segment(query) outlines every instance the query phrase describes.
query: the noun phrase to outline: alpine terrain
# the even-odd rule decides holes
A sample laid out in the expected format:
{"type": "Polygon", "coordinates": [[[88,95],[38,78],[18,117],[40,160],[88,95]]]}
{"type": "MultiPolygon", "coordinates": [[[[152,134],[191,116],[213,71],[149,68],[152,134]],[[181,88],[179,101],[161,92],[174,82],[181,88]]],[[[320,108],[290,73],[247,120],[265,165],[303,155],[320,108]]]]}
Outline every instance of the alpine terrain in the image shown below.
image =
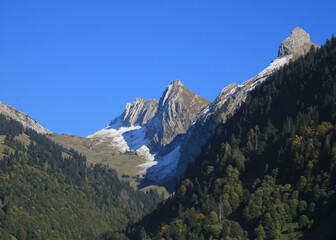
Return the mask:
{"type": "Polygon", "coordinates": [[[251,91],[281,67],[307,53],[312,46],[319,47],[310,40],[309,34],[297,26],[291,33],[289,37],[282,42],[279,48],[278,55],[268,67],[254,77],[241,84],[233,83],[222,90],[213,103],[193,93],[178,80],[173,81],[166,89],[159,101],[155,100],[145,100],[138,98],[132,103],[128,103],[123,113],[118,117],[110,122],[107,127],[87,137],[105,142],[109,141],[113,147],[118,146],[120,154],[133,150],[139,156],[145,157],[146,162],[138,166],[142,168],[137,174],[143,178],[140,186],[157,185],[165,186],[170,192],[174,191],[176,181],[183,176],[189,162],[193,162],[201,150],[202,146],[213,132],[215,127],[219,123],[223,123],[234,114],[251,91]]]}
{"type": "Polygon", "coordinates": [[[311,42],[309,34],[297,26],[280,45],[277,56],[270,65],[254,77],[241,84],[233,83],[223,89],[216,99],[212,102],[194,93],[177,79],[167,86],[159,100],[137,98],[131,103],[127,103],[123,112],[117,117],[108,122],[106,127],[86,137],[52,133],[26,114],[0,101],[0,239],[10,240],[45,239],[147,240],[152,239],[183,240],[227,239],[336,239],[336,207],[336,40],[334,36],[321,47],[311,42]]]}
{"type": "Polygon", "coordinates": [[[224,123],[229,117],[233,115],[245,100],[250,91],[269,77],[275,71],[286,64],[291,60],[295,60],[300,56],[304,55],[309,51],[312,46],[318,48],[318,46],[312,42],[311,43],[309,34],[299,27],[297,27],[292,31],[290,36],[282,42],[279,48],[278,55],[269,66],[254,77],[241,84],[233,83],[222,90],[214,102],[198,114],[197,120],[194,125],[190,127],[181,145],[180,152],[180,156],[176,171],[177,171],[177,177],[182,177],[186,168],[188,163],[194,161],[196,157],[200,152],[203,145],[211,134],[218,123],[224,123]]]}
{"type": "MultiPolygon", "coordinates": [[[[183,179],[178,185],[174,194],[150,214],[146,216],[138,223],[130,227],[125,235],[118,239],[190,239],[335,239],[336,233],[336,118],[336,40],[334,36],[318,49],[313,43],[311,50],[307,52],[307,37],[298,37],[302,34],[307,35],[300,29],[295,29],[290,37],[280,46],[279,57],[261,74],[241,85],[230,87],[223,92],[228,105],[223,105],[227,114],[220,117],[226,121],[219,122],[206,142],[195,161],[189,164],[183,179]],[[240,105],[231,116],[230,108],[233,104],[240,105]],[[302,48],[297,48],[302,42],[296,42],[297,37],[305,40],[302,48]]],[[[204,116],[214,108],[216,102],[205,111],[204,116]]],[[[106,239],[117,239],[116,235],[106,239]]]]}
{"type": "Polygon", "coordinates": [[[41,126],[22,112],[3,104],[6,109],[6,115],[0,113],[0,239],[6,240],[17,239],[92,239],[108,231],[122,231],[130,222],[139,220],[142,216],[156,208],[157,203],[162,200],[156,192],[149,190],[147,194],[136,190],[127,182],[120,181],[115,171],[104,166],[87,164],[85,157],[72,149],[68,150],[50,140],[47,135],[36,132],[33,128],[37,126],[40,131],[41,126]],[[35,123],[32,128],[30,124],[25,126],[13,119],[22,118],[26,124],[35,123]],[[13,114],[9,118],[7,114],[13,114]]]}
{"type": "Polygon", "coordinates": [[[194,123],[196,115],[211,102],[192,92],[182,84],[180,80],[174,80],[166,89],[159,100],[145,100],[137,97],[133,103],[128,103],[123,113],[108,124],[106,128],[102,129],[87,137],[87,138],[101,142],[108,143],[113,147],[118,149],[119,154],[134,154],[139,157],[143,157],[147,160],[138,166],[142,169],[136,175],[141,176],[146,175],[146,183],[142,183],[143,186],[159,183],[157,177],[163,180],[170,176],[175,176],[176,172],[176,168],[179,152],[179,147],[184,135],[190,126],[194,123]],[[158,168],[161,175],[155,174],[158,168]],[[148,168],[151,168],[150,172],[146,174],[148,168]]]}

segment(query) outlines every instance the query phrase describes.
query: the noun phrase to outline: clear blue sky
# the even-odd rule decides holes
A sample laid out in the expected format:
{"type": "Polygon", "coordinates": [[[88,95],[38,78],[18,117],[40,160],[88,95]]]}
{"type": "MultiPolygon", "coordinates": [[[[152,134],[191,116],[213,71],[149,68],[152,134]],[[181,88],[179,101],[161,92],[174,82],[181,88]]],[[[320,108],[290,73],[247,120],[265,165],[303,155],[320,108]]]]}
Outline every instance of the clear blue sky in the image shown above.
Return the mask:
{"type": "Polygon", "coordinates": [[[242,83],[266,67],[276,57],[279,45],[295,27],[300,26],[310,34],[312,41],[320,45],[336,31],[336,1],[209,1],[181,0],[175,1],[153,0],[130,1],[126,0],[114,1],[56,0],[26,1],[0,0],[0,100],[25,112],[53,132],[85,136],[103,128],[112,119],[121,114],[127,102],[131,102],[137,97],[149,99],[159,98],[167,85],[177,78],[194,92],[210,100],[214,100],[222,88],[233,82],[242,83]]]}

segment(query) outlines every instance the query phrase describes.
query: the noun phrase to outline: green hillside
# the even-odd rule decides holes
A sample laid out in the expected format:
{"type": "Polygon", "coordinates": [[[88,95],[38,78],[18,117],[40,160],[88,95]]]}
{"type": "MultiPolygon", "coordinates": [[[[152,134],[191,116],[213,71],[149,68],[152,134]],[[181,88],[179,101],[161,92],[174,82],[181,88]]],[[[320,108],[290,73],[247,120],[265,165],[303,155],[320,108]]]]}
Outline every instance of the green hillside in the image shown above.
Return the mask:
{"type": "Polygon", "coordinates": [[[24,130],[21,124],[5,117],[0,114],[0,135],[5,135],[0,138],[0,239],[93,239],[106,232],[114,232],[123,230],[128,224],[136,221],[145,214],[153,210],[161,199],[156,192],[150,190],[147,194],[133,189],[128,182],[120,181],[115,171],[101,165],[87,166],[85,157],[72,150],[68,150],[54,143],[46,137],[31,130],[24,130]]]}

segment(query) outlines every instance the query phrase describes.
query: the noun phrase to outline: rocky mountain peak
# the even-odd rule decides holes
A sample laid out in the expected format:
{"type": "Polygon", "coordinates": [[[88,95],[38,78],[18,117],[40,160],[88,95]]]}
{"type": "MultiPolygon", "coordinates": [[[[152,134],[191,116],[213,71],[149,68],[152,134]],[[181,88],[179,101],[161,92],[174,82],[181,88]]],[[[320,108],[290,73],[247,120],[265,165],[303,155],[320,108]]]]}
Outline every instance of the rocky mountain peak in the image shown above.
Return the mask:
{"type": "Polygon", "coordinates": [[[293,54],[293,59],[295,59],[302,55],[306,54],[314,44],[315,48],[319,46],[310,41],[310,35],[300,27],[296,27],[291,33],[291,35],[281,43],[278,53],[278,57],[281,57],[293,54]]]}
{"type": "Polygon", "coordinates": [[[159,106],[162,107],[167,104],[167,102],[171,101],[173,98],[177,98],[176,97],[179,93],[183,92],[183,90],[187,89],[182,83],[180,80],[176,79],[169,85],[168,85],[163,94],[160,100],[159,106]]]}
{"type": "Polygon", "coordinates": [[[174,86],[179,85],[183,85],[181,81],[179,79],[175,79],[171,84],[174,86]]]}
{"type": "Polygon", "coordinates": [[[165,89],[159,102],[159,108],[154,119],[147,124],[147,129],[148,131],[146,136],[150,141],[151,148],[159,151],[159,148],[168,144],[179,134],[184,134],[193,122],[196,115],[206,106],[210,104],[210,101],[192,92],[182,84],[180,80],[176,79],[165,89]]]}

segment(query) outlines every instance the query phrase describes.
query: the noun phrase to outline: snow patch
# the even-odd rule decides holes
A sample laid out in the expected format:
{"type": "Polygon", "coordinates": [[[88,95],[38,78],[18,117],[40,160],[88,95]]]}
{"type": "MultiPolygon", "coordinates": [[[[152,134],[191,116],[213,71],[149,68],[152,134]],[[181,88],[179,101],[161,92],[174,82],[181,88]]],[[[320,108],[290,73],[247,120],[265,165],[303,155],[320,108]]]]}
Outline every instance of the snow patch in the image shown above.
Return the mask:
{"type": "Polygon", "coordinates": [[[106,128],[110,129],[108,128],[119,129],[121,126],[122,128],[123,122],[122,117],[120,116],[110,122],[106,127],[106,128]]]}
{"type": "Polygon", "coordinates": [[[110,127],[100,130],[91,135],[87,136],[87,138],[100,138],[102,142],[103,141],[107,139],[105,138],[110,138],[109,140],[111,145],[119,149],[120,152],[125,152],[131,150],[137,150],[133,148],[130,148],[129,143],[125,140],[124,135],[125,134],[136,130],[141,129],[141,126],[131,126],[129,127],[120,127],[118,130],[110,127]]]}
{"type": "Polygon", "coordinates": [[[261,83],[275,71],[286,64],[290,62],[289,61],[291,58],[292,60],[293,54],[289,55],[287,55],[283,57],[279,57],[273,60],[269,66],[261,72],[241,85],[246,86],[251,84],[251,85],[247,91],[247,92],[252,90],[256,87],[255,86],[261,83]]]}
{"type": "Polygon", "coordinates": [[[144,163],[137,166],[141,168],[141,170],[136,174],[143,177],[146,173],[148,168],[149,168],[157,164],[157,161],[154,161],[155,157],[155,154],[151,154],[149,149],[147,146],[143,145],[138,149],[136,151],[139,156],[143,156],[147,161],[144,163]]]}
{"type": "Polygon", "coordinates": [[[154,161],[156,154],[152,154],[147,146],[148,144],[148,139],[145,138],[146,131],[146,127],[142,127],[138,125],[134,125],[129,127],[120,127],[119,129],[115,129],[110,126],[104,129],[98,131],[91,135],[87,136],[87,138],[100,138],[101,142],[107,139],[109,140],[111,145],[119,149],[120,152],[124,152],[132,150],[135,150],[138,155],[144,157],[146,160],[146,162],[137,166],[142,169],[136,175],[144,175],[149,167],[151,167],[158,163],[154,161]]]}
{"type": "Polygon", "coordinates": [[[129,131],[124,132],[123,135],[124,138],[131,150],[136,150],[143,146],[148,144],[148,139],[145,139],[146,129],[146,127],[144,127],[138,126],[129,131]]]}
{"type": "Polygon", "coordinates": [[[176,173],[177,166],[178,160],[180,156],[180,146],[178,146],[166,155],[160,158],[156,159],[157,163],[156,165],[148,169],[148,173],[147,176],[153,180],[158,181],[162,180],[168,176],[174,176],[176,173]]]}

